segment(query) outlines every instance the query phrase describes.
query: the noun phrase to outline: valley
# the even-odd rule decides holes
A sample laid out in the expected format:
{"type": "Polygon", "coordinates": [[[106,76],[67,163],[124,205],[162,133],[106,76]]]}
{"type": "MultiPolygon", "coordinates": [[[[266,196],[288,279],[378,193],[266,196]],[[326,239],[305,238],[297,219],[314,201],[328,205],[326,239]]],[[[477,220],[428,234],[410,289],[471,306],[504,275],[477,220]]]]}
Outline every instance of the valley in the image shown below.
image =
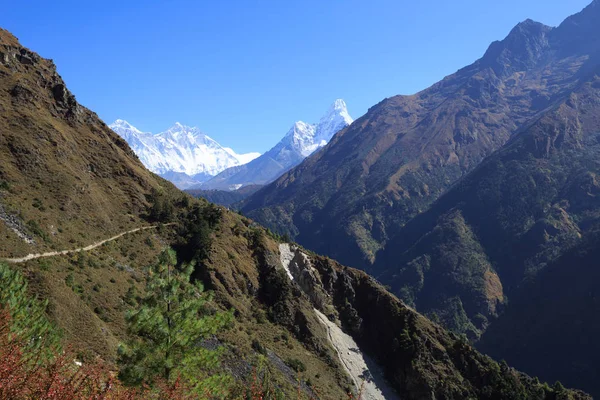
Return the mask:
{"type": "MultiPolygon", "coordinates": [[[[343,99],[335,100],[317,123],[295,122],[282,139],[266,153],[237,153],[195,128],[178,123],[160,134],[143,132],[121,118],[108,126],[95,112],[80,104],[61,76],[54,61],[27,49],[11,32],[0,28],[0,399],[186,399],[309,400],[368,399],[446,400],[475,399],[589,400],[600,395],[595,362],[600,354],[600,301],[598,265],[600,228],[600,0],[596,0],[554,28],[528,19],[515,26],[504,39],[491,43],[482,57],[417,94],[386,97],[354,121],[343,99]]],[[[236,96],[226,101],[233,122],[251,126],[238,116],[240,100],[236,96]]],[[[286,105],[300,108],[301,92],[286,105]]],[[[300,70],[319,65],[302,61],[300,70]]],[[[263,93],[252,87],[258,101],[263,93]]]]}

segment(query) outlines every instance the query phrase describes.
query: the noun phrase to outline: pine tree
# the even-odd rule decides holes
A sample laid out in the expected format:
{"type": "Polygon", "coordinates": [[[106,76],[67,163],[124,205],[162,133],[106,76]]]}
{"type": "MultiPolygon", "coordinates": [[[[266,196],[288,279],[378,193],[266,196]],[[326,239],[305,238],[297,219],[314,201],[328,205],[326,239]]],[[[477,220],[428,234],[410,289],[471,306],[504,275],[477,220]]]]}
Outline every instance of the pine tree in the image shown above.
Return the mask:
{"type": "Polygon", "coordinates": [[[15,338],[26,343],[25,351],[31,354],[37,354],[37,361],[50,357],[60,349],[60,331],[47,319],[46,312],[48,301],[41,301],[29,295],[27,282],[21,273],[0,263],[0,306],[9,312],[12,320],[11,331],[15,338]]]}
{"type": "Polygon", "coordinates": [[[225,394],[227,388],[230,384],[227,376],[218,373],[221,352],[217,350],[210,350],[201,346],[202,341],[222,329],[231,321],[232,315],[227,312],[212,312],[209,306],[210,298],[199,282],[192,283],[190,279],[193,269],[193,264],[184,265],[180,268],[176,268],[176,256],[174,250],[168,249],[160,255],[158,263],[150,268],[147,280],[146,294],[140,301],[138,307],[127,315],[128,328],[134,339],[126,346],[121,344],[119,351],[121,368],[119,377],[129,385],[152,384],[157,377],[172,382],[181,378],[202,396],[206,396],[210,393],[211,398],[225,394]]]}

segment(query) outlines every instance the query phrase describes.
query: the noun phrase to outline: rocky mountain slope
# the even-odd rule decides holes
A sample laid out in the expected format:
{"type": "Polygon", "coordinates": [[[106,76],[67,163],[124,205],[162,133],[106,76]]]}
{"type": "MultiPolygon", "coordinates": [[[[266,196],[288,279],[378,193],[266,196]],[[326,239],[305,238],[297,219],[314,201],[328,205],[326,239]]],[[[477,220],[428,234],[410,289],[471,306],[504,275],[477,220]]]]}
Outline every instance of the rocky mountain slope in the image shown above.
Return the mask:
{"type": "Polygon", "coordinates": [[[596,361],[600,352],[600,347],[597,340],[600,334],[600,322],[598,318],[600,307],[598,283],[600,279],[600,270],[598,263],[600,259],[600,238],[597,231],[587,235],[578,245],[550,264],[534,281],[526,283],[523,288],[511,298],[511,305],[506,310],[483,335],[477,347],[498,359],[503,359],[513,365],[552,381],[560,377],[561,382],[583,388],[597,396],[600,391],[600,386],[596,377],[596,361]]]}
{"type": "Polygon", "coordinates": [[[228,168],[248,163],[260,155],[259,153],[236,154],[232,149],[224,147],[195,127],[190,127],[177,123],[166,131],[156,134],[142,132],[127,122],[119,119],[109,126],[110,128],[120,135],[129,145],[147,168],[172,182],[183,189],[196,185],[209,179],[228,168]]]}
{"type": "Polygon", "coordinates": [[[570,98],[514,139],[508,146],[488,159],[475,171],[435,203],[431,210],[411,221],[382,254],[376,265],[376,274],[407,302],[423,312],[436,315],[448,327],[476,338],[483,332],[483,349],[504,359],[519,361],[528,372],[542,374],[546,378],[564,376],[568,384],[576,384],[596,394],[600,389],[590,374],[599,352],[593,341],[586,341],[597,333],[597,324],[590,320],[596,315],[593,287],[598,284],[591,255],[580,256],[580,252],[594,254],[591,236],[596,236],[600,214],[598,195],[600,112],[600,68],[570,98]],[[557,354],[563,354],[563,363],[538,362],[535,354],[555,355],[552,346],[558,346],[557,354]],[[581,342],[589,343],[582,349],[581,342]]]}
{"type": "Polygon", "coordinates": [[[543,384],[481,354],[461,338],[444,330],[402,303],[366,274],[280,242],[278,237],[244,217],[190,197],[144,168],[129,146],[90,111],[78,104],[50,62],[22,47],[10,33],[0,29],[0,215],[0,259],[12,258],[45,251],[79,248],[149,224],[169,222],[154,229],[141,230],[87,251],[11,264],[25,275],[35,293],[49,301],[48,313],[63,330],[66,338],[84,361],[100,357],[109,363],[115,360],[117,344],[128,336],[123,316],[143,291],[146,268],[168,244],[177,249],[181,260],[199,259],[194,275],[215,293],[213,307],[233,310],[235,321],[213,341],[225,347],[223,368],[244,385],[249,385],[254,367],[266,368],[273,383],[288,396],[296,396],[297,390],[324,399],[344,399],[348,390],[356,390],[328,334],[334,324],[360,346],[356,351],[375,361],[389,385],[404,399],[522,399],[590,399],[585,394],[543,384]],[[327,317],[330,323],[325,323],[315,309],[327,317]]]}
{"type": "Polygon", "coordinates": [[[213,189],[226,190],[234,190],[244,186],[253,185],[262,185],[272,182],[284,173],[301,162],[308,156],[327,144],[332,137],[340,130],[351,124],[353,120],[348,113],[346,103],[339,98],[330,107],[326,113],[317,124],[308,124],[302,121],[296,122],[281,141],[269,151],[247,164],[230,168],[199,186],[200,189],[209,190],[213,189]]]}
{"type": "Polygon", "coordinates": [[[595,289],[598,283],[592,259],[600,209],[598,198],[600,111],[600,31],[596,22],[600,16],[600,2],[594,1],[583,11],[565,20],[559,27],[550,28],[529,20],[517,26],[504,41],[493,43],[481,60],[418,95],[386,100],[339,134],[326,149],[249,199],[243,211],[279,231],[295,233],[300,243],[366,269],[409,305],[452,330],[480,343],[480,349],[545,379],[559,379],[599,395],[593,365],[599,354],[593,338],[597,335],[595,289]],[[439,95],[462,76],[461,86],[421,120],[422,106],[414,107],[414,101],[439,95]],[[481,162],[479,156],[497,146],[501,146],[481,162]],[[352,259],[368,254],[366,262],[354,264],[352,259]],[[341,229],[347,236],[341,241],[337,235],[341,229]],[[403,111],[413,126],[400,117],[403,111]],[[491,125],[479,124],[483,116],[491,125]],[[407,154],[413,143],[416,154],[407,154]],[[453,104],[465,104],[452,112],[453,104]],[[557,355],[562,362],[549,361],[557,355]],[[372,182],[380,179],[379,189],[372,182]]]}
{"type": "Polygon", "coordinates": [[[78,104],[58,74],[53,63],[20,46],[15,38],[5,31],[0,32],[0,162],[0,235],[1,239],[0,258],[19,254],[81,244],[110,236],[121,231],[137,227],[143,220],[141,216],[147,207],[146,194],[164,183],[143,167],[126,142],[101,122],[93,112],[78,104]]]}
{"type": "Polygon", "coordinates": [[[596,199],[599,188],[596,178],[600,171],[597,161],[600,154],[600,67],[565,100],[558,104],[524,132],[519,134],[504,148],[488,158],[472,173],[439,199],[428,211],[410,221],[381,254],[374,268],[375,274],[408,302],[424,312],[435,312],[451,329],[477,336],[498,313],[499,308],[504,307],[505,297],[513,298],[525,281],[533,279],[550,262],[581,241],[599,223],[600,205],[596,199]]]}
{"type": "Polygon", "coordinates": [[[287,233],[308,248],[333,257],[344,263],[368,270],[380,251],[412,217],[422,212],[452,185],[471,171],[484,159],[538,119],[553,105],[568,98],[572,92],[596,65],[598,46],[594,23],[598,8],[596,2],[581,14],[568,19],[557,29],[529,20],[518,24],[504,40],[493,43],[482,58],[416,95],[391,97],[372,107],[367,114],[339,133],[325,148],[250,198],[242,209],[244,213],[281,233],[287,233]]]}
{"type": "Polygon", "coordinates": [[[546,379],[561,377],[567,384],[581,387],[595,395],[600,394],[592,366],[600,353],[592,337],[597,336],[595,289],[598,283],[593,259],[600,214],[598,195],[600,112],[600,30],[594,22],[600,15],[600,3],[594,2],[581,13],[568,19],[554,31],[554,40],[569,45],[563,51],[571,56],[586,58],[576,86],[565,99],[558,99],[543,114],[434,203],[430,209],[409,222],[380,254],[372,272],[405,301],[455,331],[465,333],[475,340],[480,337],[482,349],[546,379]],[[562,356],[562,362],[541,361],[546,357],[562,356]],[[576,46],[571,37],[577,37],[576,46]]]}

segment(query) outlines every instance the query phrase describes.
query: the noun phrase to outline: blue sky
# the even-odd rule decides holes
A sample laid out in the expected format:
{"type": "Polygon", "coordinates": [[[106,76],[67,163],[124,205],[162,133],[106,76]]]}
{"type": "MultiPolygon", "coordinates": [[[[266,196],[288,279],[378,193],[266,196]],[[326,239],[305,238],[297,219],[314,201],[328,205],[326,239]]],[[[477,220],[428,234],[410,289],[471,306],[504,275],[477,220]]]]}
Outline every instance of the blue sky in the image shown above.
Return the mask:
{"type": "Polygon", "coordinates": [[[143,1],[33,1],[21,0],[3,4],[0,16],[0,26],[14,33],[25,46],[56,62],[59,71],[80,102],[95,111],[108,123],[121,117],[144,131],[160,132],[177,121],[198,127],[219,142],[240,152],[266,151],[285,134],[294,121],[316,122],[334,99],[344,98],[353,117],[357,118],[385,97],[417,92],[479,58],[493,40],[503,39],[515,24],[529,17],[555,27],[567,16],[584,8],[592,0],[419,0],[303,0],[143,1]]]}

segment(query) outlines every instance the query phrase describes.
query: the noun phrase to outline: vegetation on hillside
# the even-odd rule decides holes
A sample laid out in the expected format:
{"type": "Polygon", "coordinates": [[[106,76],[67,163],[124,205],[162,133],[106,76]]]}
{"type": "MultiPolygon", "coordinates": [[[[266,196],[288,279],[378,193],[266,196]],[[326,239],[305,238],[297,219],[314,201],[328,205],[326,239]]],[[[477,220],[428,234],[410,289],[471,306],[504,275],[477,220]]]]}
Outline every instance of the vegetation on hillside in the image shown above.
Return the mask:
{"type": "Polygon", "coordinates": [[[210,298],[199,281],[191,282],[191,276],[195,264],[185,264],[178,266],[175,252],[169,249],[161,253],[158,263],[150,269],[147,279],[146,289],[137,308],[129,312],[126,318],[132,339],[119,349],[120,379],[130,385],[153,384],[158,377],[167,382],[173,382],[180,378],[199,395],[214,398],[226,395],[231,384],[230,379],[219,370],[220,352],[203,347],[203,340],[208,339],[224,328],[230,323],[231,317],[229,313],[220,312],[211,307],[210,298]]]}
{"type": "Polygon", "coordinates": [[[28,283],[21,274],[4,264],[0,264],[0,310],[8,314],[4,316],[7,327],[10,327],[10,331],[23,345],[25,351],[39,354],[40,360],[45,360],[50,357],[46,352],[52,353],[60,350],[60,333],[52,323],[48,320],[46,315],[48,300],[40,301],[29,296],[28,289],[28,283]]]}
{"type": "MultiPolygon", "coordinates": [[[[266,381],[277,397],[342,399],[355,389],[331,344],[326,329],[314,313],[315,307],[353,336],[362,350],[380,364],[392,386],[408,400],[434,396],[440,399],[485,398],[589,398],[582,393],[546,386],[513,370],[497,364],[454,336],[411,310],[362,273],[312,255],[300,259],[313,263],[318,272],[309,273],[304,283],[314,283],[315,292],[309,294],[282,269],[278,238],[247,218],[179,192],[172,185],[147,171],[127,146],[95,114],[78,104],[50,62],[22,47],[13,36],[0,29],[0,107],[3,117],[0,121],[0,217],[1,257],[13,257],[41,251],[79,248],[140,226],[157,225],[157,229],[136,232],[88,251],[24,262],[14,266],[29,283],[22,291],[48,300],[47,315],[64,333],[64,341],[73,347],[73,354],[50,349],[48,361],[31,369],[27,363],[12,363],[5,370],[28,378],[42,378],[43,388],[54,390],[51,382],[82,382],[88,396],[103,397],[95,389],[121,391],[136,398],[173,398],[174,393],[195,397],[205,377],[175,363],[180,360],[196,361],[205,374],[214,372],[233,376],[232,397],[256,399],[266,394],[250,390],[253,382],[266,381]],[[231,329],[218,330],[226,310],[232,310],[231,329]],[[220,349],[218,367],[212,354],[198,349],[202,346],[220,349]],[[164,247],[177,250],[177,263],[169,252],[156,264],[164,247]],[[120,372],[126,382],[142,387],[124,388],[115,377],[120,372]],[[121,351],[121,370],[116,360],[118,343],[130,344],[121,351]],[[211,292],[210,302],[200,289],[200,282],[211,292]],[[169,304],[190,317],[179,318],[169,304]],[[84,372],[97,364],[102,372],[84,372]],[[182,329],[174,333],[170,322],[182,329]]],[[[42,346],[26,339],[10,343],[4,355],[21,351],[28,360],[31,356],[28,346],[42,346]]],[[[24,396],[43,398],[47,395],[20,387],[24,396]]],[[[45,325],[33,323],[29,339],[45,325]]],[[[8,309],[7,318],[22,314],[8,309]]],[[[25,308],[32,307],[28,301],[16,301],[25,308]]],[[[77,398],[72,392],[64,397],[77,398]]],[[[360,186],[351,195],[360,194],[360,186]]]]}

